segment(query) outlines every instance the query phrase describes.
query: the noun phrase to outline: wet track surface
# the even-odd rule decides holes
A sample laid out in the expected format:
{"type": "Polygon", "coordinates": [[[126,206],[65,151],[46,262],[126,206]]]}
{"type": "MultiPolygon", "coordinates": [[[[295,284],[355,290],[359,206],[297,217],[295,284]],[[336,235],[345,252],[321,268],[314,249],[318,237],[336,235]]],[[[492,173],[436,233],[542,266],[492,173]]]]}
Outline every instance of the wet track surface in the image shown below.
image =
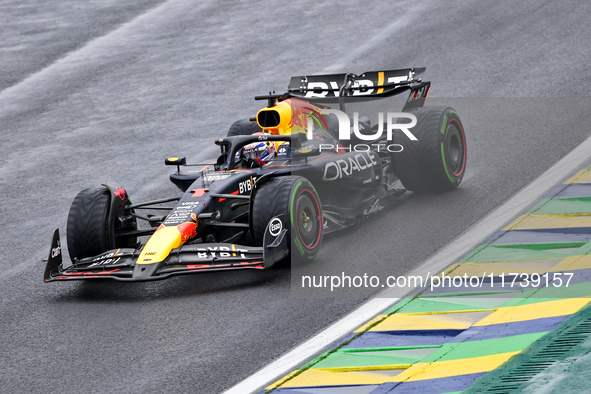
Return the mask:
{"type": "Polygon", "coordinates": [[[425,78],[432,81],[431,102],[450,104],[461,114],[468,136],[468,171],[463,185],[453,193],[431,196],[405,196],[398,206],[326,240],[315,273],[403,275],[541,173],[588,136],[591,112],[586,88],[591,83],[587,55],[591,39],[587,28],[591,6],[583,1],[496,2],[458,1],[345,2],[338,4],[241,2],[235,3],[178,1],[94,2],[93,6],[63,1],[47,2],[43,10],[5,1],[0,2],[2,27],[0,35],[0,112],[0,188],[2,192],[0,254],[2,368],[0,380],[4,392],[140,392],[153,391],[214,393],[233,385],[348,312],[370,294],[365,292],[337,296],[324,292],[311,299],[292,294],[290,270],[220,273],[170,279],[162,282],[125,284],[108,282],[43,284],[41,259],[47,255],[52,231],[58,226],[64,235],[68,208],[77,191],[109,180],[125,186],[134,201],[165,197],[178,191],[168,180],[169,169],[162,164],[164,156],[181,155],[196,163],[215,157],[216,147],[210,142],[224,133],[234,120],[254,115],[260,104],[252,99],[256,95],[286,88],[290,76],[328,72],[356,72],[426,65],[425,78]]]}

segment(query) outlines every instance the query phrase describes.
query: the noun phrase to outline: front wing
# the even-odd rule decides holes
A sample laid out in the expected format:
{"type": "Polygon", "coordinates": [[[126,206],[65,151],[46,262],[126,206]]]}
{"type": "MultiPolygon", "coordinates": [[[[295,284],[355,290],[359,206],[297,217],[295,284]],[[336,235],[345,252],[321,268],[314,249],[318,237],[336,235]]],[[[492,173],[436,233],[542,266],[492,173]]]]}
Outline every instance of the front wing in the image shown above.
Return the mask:
{"type": "Polygon", "coordinates": [[[122,281],[144,281],[164,279],[176,275],[228,270],[247,269],[267,269],[288,255],[286,232],[285,228],[277,235],[271,235],[269,227],[265,233],[263,246],[257,247],[225,243],[185,245],[179,248],[173,249],[167,258],[162,262],[150,264],[137,264],[141,249],[126,248],[108,251],[95,257],[85,258],[68,267],[63,267],[59,230],[55,230],[49,255],[46,264],[44,278],[45,282],[107,278],[122,281]]]}

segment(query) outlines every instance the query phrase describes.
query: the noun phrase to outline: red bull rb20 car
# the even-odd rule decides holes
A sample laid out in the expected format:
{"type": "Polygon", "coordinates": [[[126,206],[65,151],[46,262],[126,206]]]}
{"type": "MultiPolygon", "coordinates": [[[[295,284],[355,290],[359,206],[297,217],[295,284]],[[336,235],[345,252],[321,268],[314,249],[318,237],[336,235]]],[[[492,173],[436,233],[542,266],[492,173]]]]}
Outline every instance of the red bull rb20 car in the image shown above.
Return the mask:
{"type": "Polygon", "coordinates": [[[344,74],[293,77],[286,93],[256,97],[268,101],[268,105],[259,111],[255,121],[243,120],[233,124],[226,137],[215,140],[221,151],[217,161],[207,165],[189,165],[184,158],[166,158],[166,164],[176,166],[177,171],[170,176],[171,180],[183,193],[179,196],[141,203],[132,203],[126,190],[118,185],[106,185],[81,191],[73,201],[67,221],[67,246],[72,264],[63,263],[59,231],[55,230],[45,270],[44,281],[108,278],[123,281],[141,281],[163,279],[175,275],[213,271],[244,269],[266,269],[281,261],[306,262],[315,259],[321,246],[324,234],[350,226],[367,216],[384,208],[388,203],[408,190],[419,192],[434,192],[454,189],[462,180],[466,167],[466,140],[462,123],[456,111],[448,107],[424,107],[431,83],[415,78],[425,69],[404,69],[364,73],[360,75],[344,74]],[[401,112],[388,113],[372,126],[369,118],[353,115],[353,125],[346,116],[346,104],[399,95],[410,92],[401,112]],[[339,110],[332,109],[327,104],[338,104],[339,110]]]}

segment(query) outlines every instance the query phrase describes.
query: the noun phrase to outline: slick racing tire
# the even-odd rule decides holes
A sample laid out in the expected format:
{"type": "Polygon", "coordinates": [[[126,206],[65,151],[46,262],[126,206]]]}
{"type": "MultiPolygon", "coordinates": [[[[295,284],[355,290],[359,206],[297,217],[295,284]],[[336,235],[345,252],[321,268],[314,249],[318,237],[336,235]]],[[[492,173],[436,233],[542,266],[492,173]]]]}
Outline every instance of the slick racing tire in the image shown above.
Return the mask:
{"type": "Polygon", "coordinates": [[[397,175],[406,189],[417,192],[439,192],[454,189],[460,184],[464,176],[466,167],[466,140],[463,125],[456,111],[449,107],[426,107],[410,112],[417,117],[417,125],[409,130],[418,140],[413,142],[399,130],[395,131],[394,140],[403,146],[402,152],[393,153],[392,156],[397,175]]]}
{"type": "Polygon", "coordinates": [[[252,210],[254,238],[257,245],[262,245],[265,231],[270,220],[274,217],[283,213],[289,221],[287,236],[289,249],[292,261],[297,263],[308,262],[313,260],[319,252],[323,236],[322,221],[322,209],[319,197],[314,187],[306,178],[299,176],[280,176],[264,182],[256,192],[252,210]]]}
{"type": "Polygon", "coordinates": [[[251,121],[247,119],[242,119],[244,120],[239,120],[233,123],[229,129],[227,135],[229,137],[234,136],[251,135],[258,132],[262,132],[262,130],[256,122],[251,121]]]}
{"type": "MultiPolygon", "coordinates": [[[[69,254],[73,264],[78,259],[95,256],[108,250],[118,248],[133,247],[137,242],[137,237],[131,236],[124,237],[120,235],[122,231],[137,229],[137,219],[122,210],[113,215],[111,211],[111,193],[108,188],[102,187],[85,189],[78,194],[73,201],[69,212],[67,224],[67,242],[69,254]]],[[[122,206],[132,204],[126,194],[122,206]]]]}

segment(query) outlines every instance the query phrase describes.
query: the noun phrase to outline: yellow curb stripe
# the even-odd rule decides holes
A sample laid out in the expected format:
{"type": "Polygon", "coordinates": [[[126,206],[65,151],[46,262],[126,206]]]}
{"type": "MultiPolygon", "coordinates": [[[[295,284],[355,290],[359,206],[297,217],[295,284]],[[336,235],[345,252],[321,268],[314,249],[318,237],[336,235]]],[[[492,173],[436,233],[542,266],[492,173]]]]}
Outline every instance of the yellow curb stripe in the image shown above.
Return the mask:
{"type": "MultiPolygon", "coordinates": [[[[565,258],[550,271],[551,272],[569,271],[570,272],[578,270],[587,269],[591,269],[591,255],[579,255],[577,256],[570,256],[565,258]]],[[[591,285],[590,287],[590,293],[591,291],[591,285]]]]}
{"type": "Polygon", "coordinates": [[[481,326],[539,319],[544,318],[568,315],[575,313],[587,304],[591,300],[587,298],[576,298],[570,299],[548,301],[530,304],[507,307],[500,307],[496,311],[475,324],[474,326],[481,326]]]}
{"type": "Polygon", "coordinates": [[[364,332],[368,330],[371,326],[387,318],[387,315],[379,315],[369,321],[354,331],[352,332],[357,333],[364,332]]]}
{"type": "Polygon", "coordinates": [[[471,374],[491,371],[504,363],[512,357],[520,352],[516,351],[486,356],[427,363],[418,363],[413,366],[396,377],[395,381],[408,381],[408,382],[471,374]]]}
{"type": "Polygon", "coordinates": [[[288,381],[290,379],[295,375],[301,371],[299,369],[290,373],[279,380],[266,387],[265,390],[271,390],[276,388],[283,387],[284,382],[288,381]]]}
{"type": "Polygon", "coordinates": [[[309,369],[291,379],[281,386],[281,388],[299,387],[322,386],[350,385],[379,384],[396,381],[395,377],[405,371],[405,369],[396,369],[377,371],[332,372],[328,372],[324,370],[309,369]]]}
{"type": "Polygon", "coordinates": [[[522,230],[539,229],[585,227],[591,227],[591,213],[577,213],[575,214],[545,215],[526,215],[522,216],[508,226],[502,229],[506,231],[511,230],[522,230]]]}
{"type": "Polygon", "coordinates": [[[566,184],[579,183],[591,183],[591,169],[588,169],[580,171],[579,172],[565,182],[566,184]]]}

